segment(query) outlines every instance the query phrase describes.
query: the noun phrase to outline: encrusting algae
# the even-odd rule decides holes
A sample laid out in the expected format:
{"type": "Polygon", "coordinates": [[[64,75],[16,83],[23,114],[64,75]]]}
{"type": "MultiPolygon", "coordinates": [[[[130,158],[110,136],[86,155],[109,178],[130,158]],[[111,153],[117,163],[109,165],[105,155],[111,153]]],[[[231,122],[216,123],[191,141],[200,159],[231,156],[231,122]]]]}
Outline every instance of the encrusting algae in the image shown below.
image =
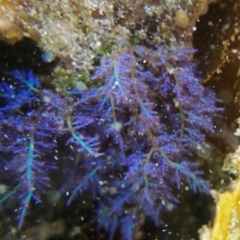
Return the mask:
{"type": "Polygon", "coordinates": [[[192,41],[193,27],[200,15],[205,14],[210,3],[215,2],[215,0],[189,0],[187,4],[185,0],[166,0],[162,1],[144,0],[129,0],[125,1],[113,0],[83,0],[79,1],[67,0],[58,0],[54,1],[50,0],[41,1],[31,0],[26,1],[22,0],[0,0],[0,38],[8,43],[13,44],[25,37],[33,39],[44,50],[52,53],[64,63],[66,68],[75,72],[88,71],[92,70],[97,53],[102,49],[106,49],[122,40],[137,39],[142,42],[144,41],[156,46],[163,43],[167,43],[173,46],[178,42],[186,46],[192,46],[192,41]]]}

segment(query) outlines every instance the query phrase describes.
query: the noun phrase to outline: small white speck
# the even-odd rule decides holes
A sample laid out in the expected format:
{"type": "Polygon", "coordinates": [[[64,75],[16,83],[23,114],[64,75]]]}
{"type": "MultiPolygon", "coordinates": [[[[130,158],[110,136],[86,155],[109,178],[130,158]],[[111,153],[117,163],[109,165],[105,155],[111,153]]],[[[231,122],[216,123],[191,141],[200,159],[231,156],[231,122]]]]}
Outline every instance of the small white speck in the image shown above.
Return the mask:
{"type": "Polygon", "coordinates": [[[97,182],[100,184],[98,185],[103,185],[105,183],[101,181],[97,182]]]}

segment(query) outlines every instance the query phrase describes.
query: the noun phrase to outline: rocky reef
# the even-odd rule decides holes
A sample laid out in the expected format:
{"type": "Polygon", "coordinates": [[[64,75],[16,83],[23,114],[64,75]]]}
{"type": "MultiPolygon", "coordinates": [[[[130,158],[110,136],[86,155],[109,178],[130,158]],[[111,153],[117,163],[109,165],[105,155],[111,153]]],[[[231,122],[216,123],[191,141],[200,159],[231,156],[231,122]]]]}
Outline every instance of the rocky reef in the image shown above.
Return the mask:
{"type": "Polygon", "coordinates": [[[224,117],[234,100],[237,106],[239,91],[228,91],[223,79],[230,64],[238,61],[238,38],[239,32],[237,10],[240,4],[230,1],[188,0],[118,0],[114,1],[100,0],[66,0],[48,1],[0,0],[0,132],[0,201],[2,213],[0,235],[7,239],[53,239],[54,234],[60,239],[144,239],[197,239],[197,229],[209,221],[209,226],[201,227],[200,239],[238,239],[239,194],[238,185],[238,152],[228,155],[223,168],[234,178],[221,171],[225,155],[238,146],[238,141],[232,137],[236,127],[234,115],[228,118],[224,117]],[[216,212],[211,194],[216,196],[216,212]],[[217,14],[206,17],[209,9],[217,14]],[[53,225],[61,226],[64,231],[58,231],[53,225]],[[36,234],[42,226],[44,234],[36,234]],[[40,214],[49,210],[49,216],[40,214]],[[206,213],[201,212],[207,203],[206,213]],[[223,129],[223,118],[227,119],[223,129]],[[223,145],[216,143],[221,139],[223,145]],[[226,10],[228,2],[230,7],[226,10]]]}

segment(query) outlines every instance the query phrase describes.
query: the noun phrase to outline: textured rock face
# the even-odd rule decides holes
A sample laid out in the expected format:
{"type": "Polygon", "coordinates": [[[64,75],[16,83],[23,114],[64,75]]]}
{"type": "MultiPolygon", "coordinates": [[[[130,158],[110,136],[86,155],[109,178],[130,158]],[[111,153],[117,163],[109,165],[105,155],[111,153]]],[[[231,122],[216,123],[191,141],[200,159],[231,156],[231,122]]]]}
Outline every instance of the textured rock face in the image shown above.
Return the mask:
{"type": "Polygon", "coordinates": [[[0,17],[0,31],[2,39],[10,43],[14,43],[22,39],[23,36],[27,36],[38,42],[39,46],[48,51],[61,58],[67,67],[75,71],[92,70],[94,60],[100,48],[108,48],[120,41],[128,41],[133,38],[157,46],[163,43],[173,44],[177,41],[185,45],[191,46],[192,34],[196,20],[201,15],[207,12],[208,6],[214,0],[172,0],[156,1],[152,0],[126,1],[102,1],[98,0],[84,1],[78,1],[62,0],[52,1],[48,0],[44,1],[28,0],[30,1],[16,0],[9,1],[1,0],[0,17]]]}

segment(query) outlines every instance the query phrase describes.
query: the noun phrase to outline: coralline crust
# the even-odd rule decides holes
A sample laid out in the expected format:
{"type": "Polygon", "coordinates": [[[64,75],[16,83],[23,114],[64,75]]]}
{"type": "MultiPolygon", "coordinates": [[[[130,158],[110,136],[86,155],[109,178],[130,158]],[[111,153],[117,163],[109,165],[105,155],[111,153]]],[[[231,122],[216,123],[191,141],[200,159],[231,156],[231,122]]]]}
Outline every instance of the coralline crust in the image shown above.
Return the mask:
{"type": "Polygon", "coordinates": [[[146,42],[153,46],[157,46],[163,43],[174,46],[175,43],[181,41],[183,45],[192,46],[192,38],[193,28],[199,16],[206,13],[209,4],[215,0],[166,0],[162,1],[150,0],[140,0],[136,1],[130,0],[111,1],[93,0],[88,1],[60,0],[55,1],[49,0],[42,1],[34,0],[0,0],[0,36],[3,40],[12,44],[20,40],[25,36],[35,40],[41,48],[50,52],[61,59],[67,69],[71,69],[75,72],[89,71],[93,69],[94,61],[98,52],[101,47],[106,48],[118,43],[120,41],[128,41],[132,37],[137,38],[139,42],[146,42]]]}

